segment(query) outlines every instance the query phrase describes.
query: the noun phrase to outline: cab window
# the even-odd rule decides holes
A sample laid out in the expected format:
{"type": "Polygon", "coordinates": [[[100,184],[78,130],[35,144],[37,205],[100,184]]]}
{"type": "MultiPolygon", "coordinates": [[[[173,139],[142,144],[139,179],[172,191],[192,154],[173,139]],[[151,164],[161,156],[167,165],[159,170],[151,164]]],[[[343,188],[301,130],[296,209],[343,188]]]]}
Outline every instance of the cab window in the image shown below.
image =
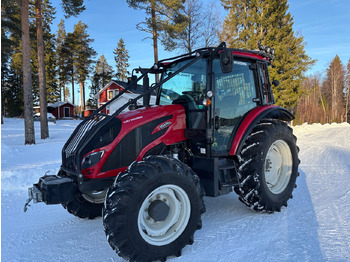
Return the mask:
{"type": "MultiPolygon", "coordinates": [[[[162,105],[172,104],[174,100],[179,99],[180,97],[185,95],[190,97],[196,101],[203,95],[206,89],[206,68],[207,66],[206,59],[199,59],[199,60],[163,84],[161,87],[159,104],[162,105]]],[[[187,59],[172,64],[167,68],[163,74],[162,78],[165,78],[175,72],[179,69],[191,61],[187,59]]]]}

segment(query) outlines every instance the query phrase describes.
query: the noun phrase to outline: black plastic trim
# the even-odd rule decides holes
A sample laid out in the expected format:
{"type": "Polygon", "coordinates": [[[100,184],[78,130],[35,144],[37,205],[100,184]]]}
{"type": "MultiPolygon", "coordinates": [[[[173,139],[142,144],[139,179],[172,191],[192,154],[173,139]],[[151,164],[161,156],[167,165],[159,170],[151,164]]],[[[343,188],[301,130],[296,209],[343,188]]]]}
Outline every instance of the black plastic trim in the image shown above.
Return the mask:
{"type": "Polygon", "coordinates": [[[160,137],[165,133],[168,128],[165,128],[153,134],[152,133],[155,128],[160,124],[168,120],[172,119],[173,115],[169,115],[152,121],[146,124],[136,128],[128,133],[118,144],[113,150],[104,164],[101,170],[103,172],[129,166],[136,159],[143,148],[160,137]]]}

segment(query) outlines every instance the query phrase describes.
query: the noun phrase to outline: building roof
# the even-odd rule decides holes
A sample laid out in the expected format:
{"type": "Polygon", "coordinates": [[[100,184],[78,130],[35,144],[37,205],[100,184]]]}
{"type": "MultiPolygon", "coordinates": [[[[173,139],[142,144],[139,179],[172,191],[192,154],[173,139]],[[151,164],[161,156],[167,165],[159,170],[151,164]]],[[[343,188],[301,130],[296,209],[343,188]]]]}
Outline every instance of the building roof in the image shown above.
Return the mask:
{"type": "MultiPolygon", "coordinates": [[[[124,89],[127,87],[128,83],[123,81],[116,80],[112,80],[108,83],[101,89],[99,91],[95,96],[95,98],[99,98],[97,97],[114,83],[124,89]]],[[[143,86],[138,84],[136,90],[128,90],[130,93],[141,94],[143,93],[143,86]]],[[[152,96],[154,93],[155,92],[152,92],[152,96]]]]}
{"type": "MultiPolygon", "coordinates": [[[[59,102],[52,103],[48,103],[47,106],[48,107],[57,108],[62,106],[63,105],[68,104],[74,107],[77,107],[71,103],[67,102],[63,102],[59,101],[59,102]]],[[[35,109],[40,108],[40,105],[38,105],[36,106],[32,107],[35,109]]]]}
{"type": "Polygon", "coordinates": [[[47,107],[57,108],[62,106],[66,104],[68,104],[74,107],[76,106],[68,102],[56,102],[54,103],[49,103],[48,102],[47,107]]]}

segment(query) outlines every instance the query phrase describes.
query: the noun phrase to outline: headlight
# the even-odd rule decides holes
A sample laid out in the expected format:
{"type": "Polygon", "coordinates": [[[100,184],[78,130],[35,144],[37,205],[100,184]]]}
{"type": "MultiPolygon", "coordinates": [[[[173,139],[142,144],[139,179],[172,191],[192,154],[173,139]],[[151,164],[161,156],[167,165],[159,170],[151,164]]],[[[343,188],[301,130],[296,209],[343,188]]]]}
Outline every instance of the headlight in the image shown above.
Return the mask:
{"type": "Polygon", "coordinates": [[[105,151],[103,150],[101,151],[95,152],[87,155],[83,158],[82,162],[82,166],[81,169],[84,169],[89,168],[95,165],[99,162],[103,155],[105,151]]]}

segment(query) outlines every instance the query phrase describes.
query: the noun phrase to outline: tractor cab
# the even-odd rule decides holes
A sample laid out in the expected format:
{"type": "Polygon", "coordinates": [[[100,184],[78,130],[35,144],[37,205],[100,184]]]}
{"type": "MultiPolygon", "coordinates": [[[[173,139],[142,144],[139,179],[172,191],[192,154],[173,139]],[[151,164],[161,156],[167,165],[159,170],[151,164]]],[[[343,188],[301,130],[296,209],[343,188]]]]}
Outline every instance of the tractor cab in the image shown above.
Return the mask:
{"type": "Polygon", "coordinates": [[[267,58],[252,51],[250,52],[240,50],[226,49],[229,54],[229,70],[223,66],[223,56],[218,53],[214,58],[209,55],[199,58],[195,55],[180,59],[165,65],[162,74],[162,80],[167,78],[183,67],[195,60],[195,62],[161,85],[158,91],[157,105],[181,104],[186,110],[186,123],[187,127],[185,131],[190,148],[195,155],[212,157],[217,156],[227,156],[231,148],[235,132],[244,116],[255,107],[274,103],[267,68],[269,62],[267,58]]]}

